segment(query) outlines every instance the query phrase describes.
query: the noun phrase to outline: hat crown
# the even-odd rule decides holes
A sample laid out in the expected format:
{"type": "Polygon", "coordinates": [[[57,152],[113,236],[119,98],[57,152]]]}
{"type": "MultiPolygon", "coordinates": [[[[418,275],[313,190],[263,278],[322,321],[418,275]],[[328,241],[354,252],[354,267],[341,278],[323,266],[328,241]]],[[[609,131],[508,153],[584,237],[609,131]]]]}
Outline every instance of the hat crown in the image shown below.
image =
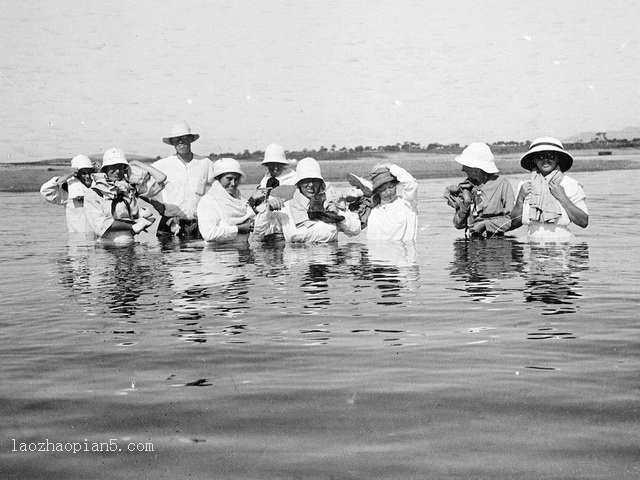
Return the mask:
{"type": "Polygon", "coordinates": [[[191,128],[187,122],[183,120],[174,124],[171,131],[169,138],[179,137],[185,135],[192,135],[191,128]]]}
{"type": "Polygon", "coordinates": [[[499,171],[496,165],[494,156],[490,148],[486,143],[480,142],[472,142],[465,148],[461,154],[455,157],[455,159],[458,163],[471,168],[477,168],[487,173],[498,173],[499,171]]]}
{"type": "Polygon", "coordinates": [[[262,164],[271,163],[277,163],[288,164],[289,162],[287,161],[284,149],[280,144],[272,143],[266,147],[262,164]]]}
{"type": "Polygon", "coordinates": [[[370,175],[372,186],[372,190],[374,191],[385,184],[389,182],[398,180],[391,173],[388,167],[380,167],[378,168],[374,168],[370,175]]]}
{"type": "Polygon", "coordinates": [[[123,164],[128,165],[128,161],[123,150],[114,147],[114,148],[107,149],[103,155],[102,167],[119,164],[123,164]]]}
{"type": "Polygon", "coordinates": [[[563,144],[557,139],[552,137],[539,137],[532,142],[528,150],[535,148],[540,148],[546,146],[555,147],[564,150],[563,144]]]}
{"type": "Polygon", "coordinates": [[[92,168],[94,167],[93,163],[89,157],[83,154],[79,154],[74,157],[71,161],[71,166],[77,170],[87,168],[92,168]]]}
{"type": "Polygon", "coordinates": [[[218,177],[225,174],[230,173],[236,173],[242,176],[245,176],[241,168],[240,163],[236,159],[228,157],[218,159],[214,163],[214,177],[218,177]]]}
{"type": "Polygon", "coordinates": [[[296,172],[298,177],[298,182],[305,179],[319,179],[324,181],[321,173],[321,169],[319,164],[313,157],[307,157],[300,160],[297,164],[296,172]]]}

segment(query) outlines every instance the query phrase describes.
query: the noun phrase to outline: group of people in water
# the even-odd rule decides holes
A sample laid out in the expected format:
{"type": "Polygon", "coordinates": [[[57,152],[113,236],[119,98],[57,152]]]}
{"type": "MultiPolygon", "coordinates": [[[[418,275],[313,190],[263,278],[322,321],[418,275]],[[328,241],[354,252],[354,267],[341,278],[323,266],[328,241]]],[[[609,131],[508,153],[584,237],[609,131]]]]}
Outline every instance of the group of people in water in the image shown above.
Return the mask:
{"type": "MultiPolygon", "coordinates": [[[[382,163],[374,166],[367,179],[348,172],[349,189],[341,191],[324,180],[319,162],[309,156],[298,161],[287,159],[283,146],[272,144],[266,148],[262,162],[266,171],[255,191],[245,200],[239,188],[245,176],[239,162],[232,158],[221,158],[215,161],[192,152],[191,146],[199,137],[184,120],[175,124],[163,142],[174,147],[175,153],[150,164],[128,159],[121,149],[111,148],[104,152],[101,166],[96,166],[86,155],[78,155],[71,160],[72,172],[51,179],[41,187],[41,193],[48,202],[65,205],[68,231],[93,235],[103,243],[130,244],[138,234],[157,222],[157,236],[167,238],[202,239],[208,242],[244,241],[250,237],[261,241],[282,240],[292,243],[319,243],[336,241],[340,232],[350,237],[364,232],[369,240],[415,242],[418,230],[418,181],[408,172],[396,164],[382,163]]],[[[471,237],[488,238],[501,235],[524,224],[532,241],[567,242],[572,235],[568,227],[572,223],[584,228],[589,224],[584,191],[578,182],[565,174],[572,166],[573,158],[556,138],[544,137],[535,140],[520,161],[522,167],[532,173],[530,179],[520,183],[515,196],[508,180],[500,175],[489,146],[479,142],[470,143],[456,159],[468,177],[463,182],[446,188],[444,198],[454,208],[453,225],[471,237]]]]}

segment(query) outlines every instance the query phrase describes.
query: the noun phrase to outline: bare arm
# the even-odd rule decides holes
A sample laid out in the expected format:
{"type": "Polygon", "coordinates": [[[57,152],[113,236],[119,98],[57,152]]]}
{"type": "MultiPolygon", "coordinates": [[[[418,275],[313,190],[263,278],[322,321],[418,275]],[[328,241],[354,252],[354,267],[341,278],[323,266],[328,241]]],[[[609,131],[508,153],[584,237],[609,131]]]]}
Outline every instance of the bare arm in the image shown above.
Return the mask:
{"type": "Polygon", "coordinates": [[[586,228],[588,225],[589,218],[588,214],[575,205],[566,194],[564,187],[560,186],[560,182],[552,181],[549,184],[549,191],[563,207],[567,213],[568,216],[571,221],[582,228],[586,228]]]}

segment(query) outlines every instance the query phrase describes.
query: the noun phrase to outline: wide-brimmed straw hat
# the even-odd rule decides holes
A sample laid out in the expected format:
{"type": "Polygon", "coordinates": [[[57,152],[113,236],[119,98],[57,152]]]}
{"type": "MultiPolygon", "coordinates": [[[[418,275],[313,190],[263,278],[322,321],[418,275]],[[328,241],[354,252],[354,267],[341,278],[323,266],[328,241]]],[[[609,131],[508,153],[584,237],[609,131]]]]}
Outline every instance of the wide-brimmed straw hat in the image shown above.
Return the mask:
{"type": "Polygon", "coordinates": [[[478,142],[472,142],[465,148],[461,154],[455,157],[455,161],[465,166],[473,168],[477,168],[489,174],[494,174],[500,172],[496,165],[494,157],[489,147],[486,143],[478,142]]]}
{"type": "Polygon", "coordinates": [[[189,125],[186,121],[181,121],[175,124],[174,124],[170,134],[162,139],[165,144],[171,145],[171,139],[179,137],[186,135],[190,135],[193,137],[192,141],[196,141],[200,137],[199,134],[192,133],[191,129],[189,125]]]}
{"type": "Polygon", "coordinates": [[[241,169],[239,162],[232,158],[228,157],[226,158],[220,158],[214,162],[214,170],[213,174],[215,179],[222,175],[229,173],[234,173],[238,174],[242,177],[246,176],[241,169]]]}
{"type": "Polygon", "coordinates": [[[122,149],[116,148],[110,148],[104,152],[101,170],[102,171],[108,166],[120,164],[129,165],[128,161],[122,149]]]}
{"type": "Polygon", "coordinates": [[[300,160],[297,164],[296,171],[298,178],[298,183],[303,180],[308,179],[318,179],[324,181],[321,172],[320,166],[314,158],[310,157],[307,157],[300,160]]]}
{"type": "Polygon", "coordinates": [[[564,148],[562,143],[558,140],[552,137],[541,137],[534,140],[531,144],[528,150],[521,158],[520,163],[523,168],[530,171],[535,168],[535,154],[541,152],[549,151],[558,153],[558,164],[562,173],[570,169],[573,163],[573,158],[564,148]]]}
{"type": "Polygon", "coordinates": [[[260,164],[276,163],[288,165],[290,162],[286,158],[284,149],[280,144],[272,143],[266,147],[263,160],[260,164]]]}
{"type": "Polygon", "coordinates": [[[89,157],[83,154],[79,154],[72,158],[71,163],[72,168],[76,170],[85,169],[93,169],[94,167],[93,163],[89,157]]]}

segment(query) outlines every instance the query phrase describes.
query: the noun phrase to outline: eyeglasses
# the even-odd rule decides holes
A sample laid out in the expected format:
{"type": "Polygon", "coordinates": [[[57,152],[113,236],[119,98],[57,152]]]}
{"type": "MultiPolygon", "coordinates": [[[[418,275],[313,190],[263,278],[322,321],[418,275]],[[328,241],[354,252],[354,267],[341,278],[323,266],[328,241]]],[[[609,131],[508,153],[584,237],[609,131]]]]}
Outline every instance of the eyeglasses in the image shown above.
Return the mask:
{"type": "Polygon", "coordinates": [[[547,152],[542,152],[538,153],[534,156],[534,160],[537,161],[552,160],[556,160],[557,158],[556,154],[555,152],[545,151],[547,152]]]}
{"type": "Polygon", "coordinates": [[[93,168],[85,168],[77,170],[77,176],[90,175],[96,172],[95,171],[93,168]]]}

